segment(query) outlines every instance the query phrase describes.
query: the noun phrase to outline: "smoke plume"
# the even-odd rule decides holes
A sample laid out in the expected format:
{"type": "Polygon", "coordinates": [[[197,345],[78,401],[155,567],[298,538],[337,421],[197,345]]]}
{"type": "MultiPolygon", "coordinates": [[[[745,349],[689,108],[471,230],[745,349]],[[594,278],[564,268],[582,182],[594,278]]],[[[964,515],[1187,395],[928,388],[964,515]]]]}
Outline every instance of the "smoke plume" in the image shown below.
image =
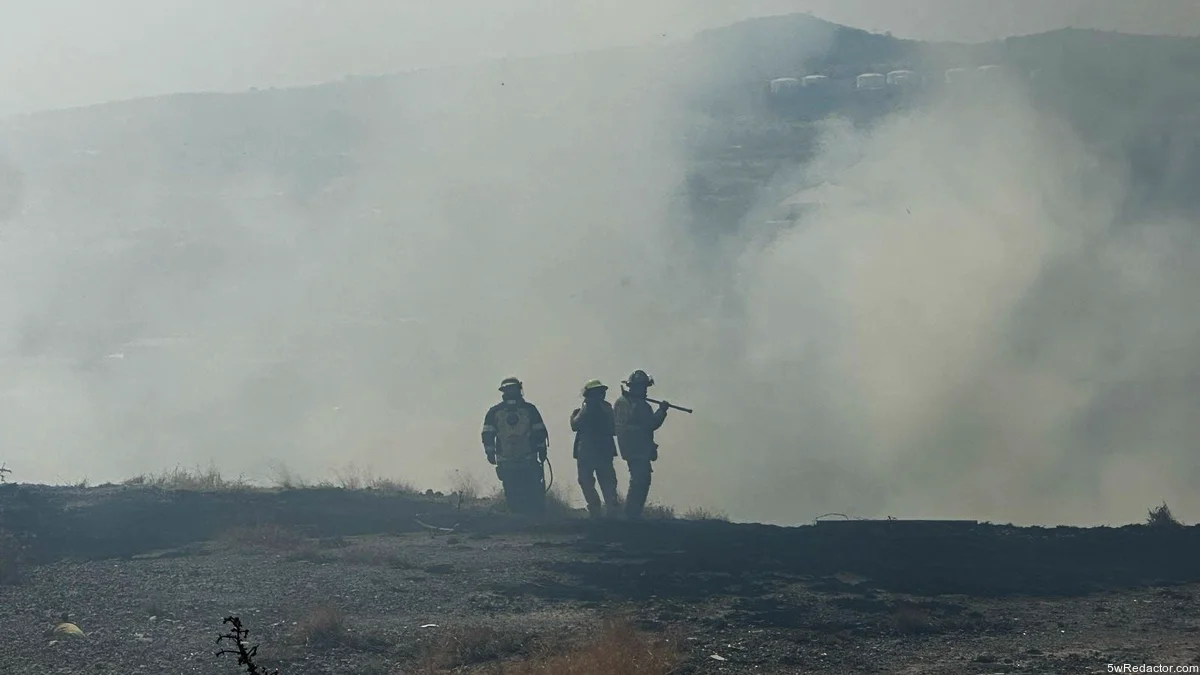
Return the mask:
{"type": "MultiPolygon", "coordinates": [[[[557,482],[574,491],[567,420],[583,382],[597,376],[613,389],[634,368],[645,368],[659,381],[653,393],[697,410],[669,415],[651,498],[674,504],[724,509],[734,517],[796,524],[824,512],[1036,522],[1125,522],[1165,498],[1182,514],[1200,508],[1192,491],[1197,321],[1187,299],[1194,282],[1195,230],[1163,213],[1129,218],[1122,207],[1126,176],[1097,157],[1012,82],[982,100],[946,97],[861,128],[836,119],[823,124],[817,158],[785,172],[747,219],[716,244],[695,234],[683,195],[696,137],[713,126],[686,104],[738,69],[664,58],[651,48],[490,65],[325,90],[257,93],[242,101],[261,115],[230,114],[223,98],[142,103],[88,112],[91,127],[43,120],[7,136],[12,162],[23,171],[22,212],[4,225],[2,261],[9,278],[0,295],[5,460],[21,480],[101,482],[176,466],[209,465],[269,483],[274,466],[319,478],[350,462],[423,486],[444,487],[455,470],[494,482],[479,446],[479,426],[503,376],[518,375],[549,422],[557,482]],[[768,224],[779,192],[820,205],[791,225],[768,224]],[[249,145],[261,161],[229,165],[249,145]]],[[[817,29],[799,42],[814,55],[830,43],[817,29]]]]}

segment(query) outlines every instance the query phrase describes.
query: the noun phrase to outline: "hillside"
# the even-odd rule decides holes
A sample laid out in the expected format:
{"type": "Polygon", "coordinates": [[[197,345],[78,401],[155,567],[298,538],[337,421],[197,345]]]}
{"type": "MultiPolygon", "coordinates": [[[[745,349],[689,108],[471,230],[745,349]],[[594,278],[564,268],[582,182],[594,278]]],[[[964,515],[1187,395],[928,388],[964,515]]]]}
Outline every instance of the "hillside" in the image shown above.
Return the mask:
{"type": "MultiPolygon", "coordinates": [[[[892,106],[862,108],[851,99],[781,118],[765,104],[763,93],[768,79],[818,73],[848,83],[859,73],[911,69],[937,78],[945,68],[998,64],[1031,81],[1046,108],[1065,116],[1090,143],[1129,160],[1136,179],[1150,198],[1195,206],[1190,189],[1196,165],[1195,107],[1200,98],[1200,39],[1127,35],[1071,29],[977,45],[925,44],[826,23],[805,14],[753,20],[702,33],[685,45],[492,63],[473,68],[345,80],[312,87],[227,94],[185,94],[35,114],[8,121],[0,129],[0,150],[28,174],[49,175],[51,180],[112,190],[134,183],[199,183],[238,172],[268,173],[288,192],[308,196],[362,169],[378,133],[402,134],[406,124],[462,106],[485,108],[491,94],[478,89],[486,84],[526,82],[525,92],[537,95],[523,104],[527,116],[551,115],[569,101],[548,92],[585,96],[597,107],[619,95],[616,88],[657,86],[651,73],[677,72],[692,111],[705,120],[706,134],[689,138],[699,179],[698,217],[729,228],[744,214],[753,190],[781,168],[807,159],[813,113],[841,112],[865,121],[888,111],[892,106]],[[1156,175],[1155,165],[1168,154],[1181,171],[1170,176],[1156,175]],[[109,174],[122,176],[117,184],[85,178],[109,174]],[[575,77],[591,79],[594,91],[571,83],[575,77]],[[687,82],[699,70],[701,86],[687,82]]],[[[108,201],[103,194],[76,193],[93,208],[108,201]]],[[[69,209],[61,202],[36,208],[69,209]]]]}
{"type": "Polygon", "coordinates": [[[215,656],[223,616],[240,616],[258,649],[257,662],[284,675],[485,673],[579,675],[699,673],[1091,673],[1122,663],[1196,664],[1198,570],[1187,563],[1200,547],[1198,527],[1018,528],[963,521],[826,521],[798,528],[663,518],[637,523],[593,523],[561,510],[546,524],[514,520],[484,501],[380,489],[319,488],[258,490],[235,486],[103,486],[85,489],[0,484],[0,533],[31,545],[17,570],[12,548],[0,548],[0,631],[13,638],[0,643],[0,665],[26,672],[238,673],[234,659],[215,656]],[[64,613],[85,635],[50,632],[64,613]]]}

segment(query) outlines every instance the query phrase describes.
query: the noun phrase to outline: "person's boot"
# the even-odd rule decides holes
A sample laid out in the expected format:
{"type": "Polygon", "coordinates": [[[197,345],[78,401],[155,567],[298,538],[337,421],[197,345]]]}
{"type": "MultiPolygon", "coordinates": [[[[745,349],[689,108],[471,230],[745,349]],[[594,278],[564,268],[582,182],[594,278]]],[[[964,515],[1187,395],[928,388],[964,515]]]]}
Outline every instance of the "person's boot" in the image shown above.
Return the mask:
{"type": "Polygon", "coordinates": [[[595,485],[581,482],[581,488],[585,501],[587,509],[591,518],[598,518],[601,514],[601,500],[600,495],[597,491],[595,485]]]}
{"type": "Polygon", "coordinates": [[[619,500],[617,494],[616,486],[605,484],[601,486],[603,496],[605,516],[610,519],[619,516],[619,500]]]}
{"type": "Polygon", "coordinates": [[[638,520],[642,518],[644,508],[648,494],[649,486],[639,482],[631,485],[626,497],[625,512],[627,518],[633,520],[638,520]]]}

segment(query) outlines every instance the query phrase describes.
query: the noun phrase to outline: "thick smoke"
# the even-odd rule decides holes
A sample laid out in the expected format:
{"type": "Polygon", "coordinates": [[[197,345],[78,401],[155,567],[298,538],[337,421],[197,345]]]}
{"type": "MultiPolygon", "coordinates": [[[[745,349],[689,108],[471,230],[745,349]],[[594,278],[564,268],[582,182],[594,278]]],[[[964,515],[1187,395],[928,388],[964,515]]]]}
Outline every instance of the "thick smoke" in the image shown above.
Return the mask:
{"type": "MultiPolygon", "coordinates": [[[[517,374],[549,420],[557,483],[575,491],[567,419],[584,381],[597,376],[613,387],[634,368],[647,368],[660,383],[653,392],[698,410],[668,419],[653,497],[670,503],[722,508],[737,518],[802,523],[823,512],[1050,522],[1128,521],[1164,498],[1184,514],[1195,507],[1187,447],[1198,435],[1187,395],[1195,389],[1197,320],[1188,312],[1196,234],[1164,216],[1131,222],[1121,212],[1124,175],[1097,159],[1012,83],[983,104],[951,97],[864,128],[829,121],[816,160],[780,181],[798,199],[822,203],[793,226],[764,225],[774,201],[765,201],[732,237],[714,246],[694,238],[682,197],[692,137],[706,125],[684,105],[735,68],[661,57],[651,49],[411,76],[358,95],[352,85],[330,91],[348,98],[350,163],[336,183],[304,179],[258,165],[230,170],[194,146],[184,160],[172,155],[170,134],[209,129],[215,158],[276,128],[212,110],[182,114],[187,124],[122,127],[120,112],[96,133],[58,131],[52,140],[89,160],[113,162],[103,174],[47,165],[36,142],[13,142],[13,161],[24,170],[23,214],[6,225],[0,255],[9,274],[0,299],[5,460],[23,480],[102,481],[194,463],[269,482],[278,465],[314,479],[352,462],[422,486],[444,487],[455,470],[493,481],[479,446],[479,425],[502,377],[517,374]]],[[[262,92],[255,101],[270,124],[293,128],[276,152],[324,146],[341,126],[294,122],[319,95],[262,92]]],[[[820,51],[830,36],[815,33],[802,42],[820,51]]]]}
{"type": "MultiPolygon", "coordinates": [[[[349,173],[309,194],[296,188],[298,180],[260,167],[222,168],[245,144],[261,149],[259,138],[286,138],[272,151],[304,157],[326,145],[319,123],[285,134],[319,95],[262,92],[231,116],[220,99],[147,102],[29,121],[9,141],[29,177],[25,213],[7,226],[3,253],[11,281],[3,291],[6,404],[0,412],[9,443],[4,459],[26,481],[106,481],[176,466],[215,465],[224,473],[269,481],[278,466],[317,479],[350,462],[424,486],[445,487],[448,472],[464,470],[493,481],[479,446],[480,423],[502,377],[517,374],[549,420],[560,484],[572,485],[567,418],[584,380],[599,376],[613,386],[634,367],[649,367],[677,348],[657,326],[686,324],[689,262],[683,221],[675,206],[684,174],[683,136],[688,126],[667,60],[634,51],[539,62],[515,61],[370,85],[371,99],[335,103],[351,132],[349,173]],[[244,117],[252,109],[267,123],[244,117]]],[[[354,98],[354,84],[325,95],[354,98]]]]}
{"type": "Polygon", "coordinates": [[[744,316],[740,360],[729,370],[728,425],[706,417],[697,438],[720,439],[737,458],[728,469],[738,482],[724,488],[723,498],[748,517],[787,521],[831,511],[873,516],[974,518],[1021,522],[1126,522],[1163,498],[1189,511],[1198,506],[1190,486],[1196,470],[1189,451],[1200,430],[1188,406],[1198,370],[1195,346],[1200,324],[1187,300],[1197,280],[1192,260],[1200,240],[1190,225],[1154,215],[1132,222],[1122,214],[1124,175],[1088,152],[1067,127],[1037,108],[1012,81],[979,98],[951,96],[919,111],[895,114],[869,130],[828,123],[819,157],[796,178],[796,200],[820,205],[793,227],[748,245],[739,263],[744,316]]]}

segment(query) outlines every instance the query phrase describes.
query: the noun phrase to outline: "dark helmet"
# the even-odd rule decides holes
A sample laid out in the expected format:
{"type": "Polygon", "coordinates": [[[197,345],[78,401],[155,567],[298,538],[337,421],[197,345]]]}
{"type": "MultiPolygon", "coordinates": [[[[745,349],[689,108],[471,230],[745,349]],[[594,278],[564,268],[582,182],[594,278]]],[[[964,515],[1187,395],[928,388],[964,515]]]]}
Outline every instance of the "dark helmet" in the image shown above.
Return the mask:
{"type": "Polygon", "coordinates": [[[508,377],[503,379],[498,389],[503,392],[509,389],[515,388],[519,390],[523,388],[523,384],[517,377],[508,377]]]}
{"type": "Polygon", "coordinates": [[[639,385],[649,387],[654,385],[654,380],[644,371],[639,369],[634,371],[623,383],[629,386],[637,386],[639,385]]]}

